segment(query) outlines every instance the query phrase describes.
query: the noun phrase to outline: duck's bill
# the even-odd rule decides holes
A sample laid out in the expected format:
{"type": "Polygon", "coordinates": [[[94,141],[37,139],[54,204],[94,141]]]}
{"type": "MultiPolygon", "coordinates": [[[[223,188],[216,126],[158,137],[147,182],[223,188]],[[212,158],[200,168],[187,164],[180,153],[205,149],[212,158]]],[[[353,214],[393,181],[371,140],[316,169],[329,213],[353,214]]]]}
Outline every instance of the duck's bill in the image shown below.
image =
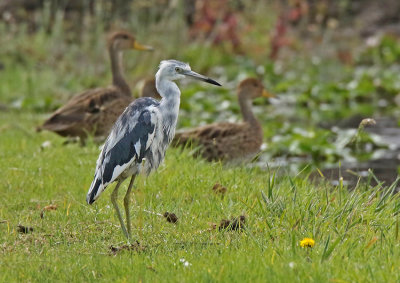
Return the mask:
{"type": "Polygon", "coordinates": [[[195,79],[203,81],[214,85],[221,86],[221,84],[210,78],[197,73],[192,71],[187,71],[183,73],[184,75],[189,76],[195,79]]]}
{"type": "Polygon", "coordinates": [[[133,49],[144,51],[152,51],[155,49],[151,46],[145,45],[143,45],[135,41],[133,45],[133,49]]]}
{"type": "Polygon", "coordinates": [[[272,94],[264,89],[262,93],[262,96],[268,98],[274,98],[277,97],[273,94],[272,94]]]}

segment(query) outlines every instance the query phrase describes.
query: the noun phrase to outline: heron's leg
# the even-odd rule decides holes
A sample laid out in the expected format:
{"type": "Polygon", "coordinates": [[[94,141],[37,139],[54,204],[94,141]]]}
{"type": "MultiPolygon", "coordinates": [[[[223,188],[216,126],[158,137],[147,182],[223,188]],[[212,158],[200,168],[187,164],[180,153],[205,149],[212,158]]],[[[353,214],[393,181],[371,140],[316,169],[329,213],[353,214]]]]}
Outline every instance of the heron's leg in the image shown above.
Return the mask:
{"type": "Polygon", "coordinates": [[[127,231],[130,237],[131,235],[131,223],[129,205],[130,197],[132,190],[132,188],[136,175],[132,175],[128,188],[126,194],[124,198],[124,204],[126,217],[127,225],[127,231]]]}
{"type": "Polygon", "coordinates": [[[117,203],[118,193],[119,186],[121,185],[122,181],[118,181],[118,182],[113,191],[111,194],[111,201],[116,211],[116,213],[120,222],[120,223],[123,233],[128,240],[129,241],[131,240],[129,234],[128,234],[123,220],[117,203]]]}

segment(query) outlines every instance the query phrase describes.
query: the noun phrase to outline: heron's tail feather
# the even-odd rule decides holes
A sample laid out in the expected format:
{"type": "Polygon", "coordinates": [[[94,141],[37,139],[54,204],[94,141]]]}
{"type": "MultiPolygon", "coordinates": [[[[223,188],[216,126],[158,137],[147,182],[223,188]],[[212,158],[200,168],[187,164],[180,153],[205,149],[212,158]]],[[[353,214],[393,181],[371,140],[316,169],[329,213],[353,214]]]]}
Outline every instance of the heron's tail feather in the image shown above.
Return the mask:
{"type": "Polygon", "coordinates": [[[102,180],[96,177],[98,176],[95,176],[94,180],[93,180],[91,185],[87,194],[86,200],[88,204],[92,204],[98,197],[103,190],[104,190],[104,186],[101,181],[102,180]]]}

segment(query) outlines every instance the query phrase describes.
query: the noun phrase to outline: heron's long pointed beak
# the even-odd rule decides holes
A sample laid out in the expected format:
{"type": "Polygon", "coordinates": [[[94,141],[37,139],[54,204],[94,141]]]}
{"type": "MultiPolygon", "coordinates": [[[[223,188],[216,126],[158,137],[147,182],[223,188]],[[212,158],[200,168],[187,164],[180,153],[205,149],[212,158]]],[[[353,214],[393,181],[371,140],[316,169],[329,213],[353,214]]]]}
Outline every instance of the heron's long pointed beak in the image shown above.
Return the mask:
{"type": "Polygon", "coordinates": [[[152,51],[155,49],[151,46],[145,45],[143,45],[135,41],[134,42],[132,48],[137,50],[146,51],[152,51]]]}
{"type": "Polygon", "coordinates": [[[192,77],[195,79],[199,80],[212,84],[219,86],[221,86],[221,84],[220,84],[214,80],[210,78],[197,73],[192,71],[186,71],[182,74],[184,75],[192,77]]]}
{"type": "Polygon", "coordinates": [[[277,97],[273,94],[272,94],[266,90],[264,89],[262,93],[262,96],[268,98],[274,98],[277,97]]]}

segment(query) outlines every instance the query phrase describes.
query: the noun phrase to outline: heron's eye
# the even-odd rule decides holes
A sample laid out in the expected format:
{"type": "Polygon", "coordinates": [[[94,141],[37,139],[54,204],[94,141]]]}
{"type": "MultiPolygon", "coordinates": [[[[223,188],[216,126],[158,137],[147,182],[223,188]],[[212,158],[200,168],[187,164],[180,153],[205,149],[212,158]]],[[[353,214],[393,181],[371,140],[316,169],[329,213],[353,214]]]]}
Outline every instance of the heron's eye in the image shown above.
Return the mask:
{"type": "Polygon", "coordinates": [[[175,67],[175,71],[179,73],[180,72],[183,70],[179,67],[175,67]]]}

